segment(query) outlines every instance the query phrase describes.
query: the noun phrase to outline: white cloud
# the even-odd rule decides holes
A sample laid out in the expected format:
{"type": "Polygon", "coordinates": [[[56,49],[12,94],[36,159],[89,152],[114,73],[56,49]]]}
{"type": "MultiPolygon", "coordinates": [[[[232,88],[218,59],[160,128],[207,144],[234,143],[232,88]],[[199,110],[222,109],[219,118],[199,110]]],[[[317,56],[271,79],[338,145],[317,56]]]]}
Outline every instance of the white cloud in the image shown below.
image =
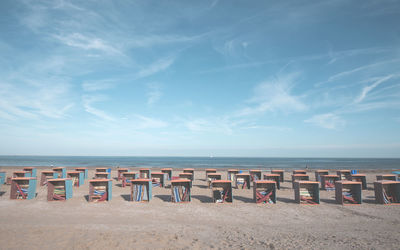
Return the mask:
{"type": "Polygon", "coordinates": [[[394,109],[399,109],[400,107],[400,95],[396,95],[398,100],[395,100],[379,101],[368,103],[363,103],[346,106],[345,106],[340,109],[336,111],[341,113],[341,114],[365,112],[377,109],[383,109],[387,108],[394,109]]]}
{"type": "Polygon", "coordinates": [[[262,130],[275,131],[284,132],[291,131],[294,129],[287,127],[274,126],[256,125],[248,125],[250,126],[245,126],[240,129],[253,129],[262,130]]]}
{"type": "MultiPolygon", "coordinates": [[[[203,70],[199,73],[211,73],[216,72],[233,70],[235,69],[259,67],[263,65],[270,64],[279,64],[283,63],[294,64],[300,64],[304,62],[311,61],[329,60],[328,65],[340,59],[347,59],[348,57],[355,56],[363,54],[376,54],[380,53],[391,52],[392,50],[388,48],[377,48],[369,48],[353,50],[346,50],[333,52],[328,50],[328,53],[319,54],[315,54],[293,57],[282,57],[275,59],[271,59],[260,61],[255,61],[247,62],[243,63],[242,61],[236,64],[231,64],[227,66],[217,67],[207,70],[203,70]]],[[[357,72],[365,68],[360,68],[362,69],[357,69],[353,72],[352,70],[339,73],[337,75],[331,76],[328,80],[315,84],[315,86],[319,86],[325,83],[333,81],[343,76],[357,72]]],[[[230,54],[226,52],[232,52],[234,51],[225,49],[232,47],[227,45],[232,41],[228,41],[222,46],[214,46],[214,49],[218,52],[226,56],[230,54]]],[[[251,42],[244,41],[239,43],[242,49],[247,49],[251,42]]],[[[389,60],[372,66],[377,66],[381,64],[393,62],[389,60]]],[[[236,52],[238,52],[239,46],[236,47],[236,52]]]]}
{"type": "Polygon", "coordinates": [[[66,45],[86,50],[99,50],[109,54],[121,54],[119,50],[116,48],[110,45],[105,41],[99,38],[93,37],[89,37],[79,33],[71,33],[73,34],[65,35],[54,35],[54,37],[66,45]]]}
{"type": "Polygon", "coordinates": [[[104,111],[96,108],[94,107],[93,106],[94,103],[106,100],[107,99],[103,96],[99,96],[101,95],[94,96],[84,95],[82,98],[83,104],[85,111],[100,118],[104,120],[111,121],[115,121],[115,118],[108,114],[104,111]]]}
{"type": "Polygon", "coordinates": [[[236,113],[240,116],[247,115],[256,115],[264,113],[268,111],[277,111],[290,112],[303,111],[307,109],[307,107],[300,99],[300,97],[296,96],[291,93],[294,83],[294,78],[297,77],[297,74],[291,74],[284,77],[279,77],[275,79],[268,81],[262,83],[256,86],[254,90],[254,96],[250,99],[249,103],[254,103],[254,105],[245,108],[236,113]]]}
{"type": "Polygon", "coordinates": [[[353,49],[348,50],[336,51],[329,50],[328,53],[329,60],[328,64],[332,64],[338,61],[338,60],[342,60],[347,58],[350,57],[361,55],[375,54],[384,53],[390,51],[388,48],[378,47],[373,47],[369,48],[353,49]]]}
{"type": "Polygon", "coordinates": [[[235,55],[236,51],[236,41],[234,40],[229,40],[231,41],[226,41],[224,44],[223,49],[222,47],[222,52],[224,55],[233,56],[235,55]]]}
{"type": "Polygon", "coordinates": [[[315,115],[309,119],[304,121],[304,122],[313,124],[320,127],[328,129],[339,129],[345,126],[346,122],[339,116],[335,114],[331,113],[327,113],[325,114],[315,115]]]}
{"type": "Polygon", "coordinates": [[[14,96],[10,98],[2,98],[0,101],[0,109],[3,113],[2,117],[10,120],[14,120],[17,118],[34,119],[38,118],[38,114],[35,114],[36,109],[30,108],[32,107],[27,106],[26,107],[24,103],[15,103],[14,99],[15,100],[23,99],[22,98],[18,96],[14,96]]]}
{"type": "Polygon", "coordinates": [[[76,11],[76,10],[81,11],[82,11],[86,10],[68,1],[62,0],[58,0],[56,1],[50,1],[49,4],[53,4],[52,8],[53,7],[55,9],[63,9],[65,10],[70,9],[76,11]]]}
{"type": "Polygon", "coordinates": [[[390,60],[382,61],[366,65],[365,65],[349,70],[338,73],[329,77],[326,81],[318,83],[314,86],[319,86],[325,83],[327,83],[335,81],[347,76],[351,75],[355,73],[370,69],[373,69],[379,67],[383,65],[389,64],[396,63],[400,61],[400,59],[394,59],[390,60]]]}
{"type": "Polygon", "coordinates": [[[156,61],[155,62],[139,71],[137,75],[139,79],[140,78],[141,78],[149,76],[165,70],[171,66],[174,63],[175,59],[174,57],[169,57],[167,58],[163,58],[156,61]]]}
{"type": "Polygon", "coordinates": [[[90,81],[82,83],[82,88],[84,91],[91,92],[102,90],[110,89],[115,87],[115,82],[111,80],[101,80],[99,81],[90,81]]]}
{"type": "Polygon", "coordinates": [[[138,119],[138,120],[133,122],[136,129],[147,129],[158,128],[162,128],[168,126],[168,123],[165,122],[161,120],[153,118],[140,115],[136,115],[136,116],[138,119]]]}
{"type": "MultiPolygon", "coordinates": [[[[2,119],[15,120],[19,118],[30,119],[38,119],[42,117],[53,118],[59,119],[64,117],[66,113],[74,104],[69,98],[67,98],[69,90],[69,84],[60,82],[61,83],[52,82],[52,84],[40,83],[36,80],[31,80],[25,79],[26,84],[0,84],[1,89],[0,94],[0,110],[2,119]]],[[[24,80],[22,78],[18,80],[24,80]]]]}
{"type": "Polygon", "coordinates": [[[159,84],[155,83],[151,83],[147,85],[148,89],[147,96],[148,98],[147,103],[148,105],[152,105],[159,101],[163,93],[162,92],[159,84]]]}
{"type": "Polygon", "coordinates": [[[197,119],[193,119],[184,121],[184,126],[188,129],[193,132],[198,132],[219,133],[223,133],[229,135],[233,134],[233,125],[235,124],[230,123],[227,119],[223,119],[217,118],[218,119],[213,119],[195,118],[197,119]]]}
{"type": "Polygon", "coordinates": [[[221,43],[214,46],[214,50],[226,57],[235,58],[233,57],[245,56],[245,51],[247,48],[249,44],[250,43],[246,41],[241,38],[234,38],[236,39],[227,40],[221,43]]]}
{"type": "Polygon", "coordinates": [[[377,80],[371,85],[367,86],[363,88],[361,93],[360,96],[355,99],[355,103],[359,103],[363,101],[366,98],[367,94],[375,88],[379,86],[382,83],[392,78],[393,76],[394,75],[390,75],[383,77],[377,80]]]}
{"type": "Polygon", "coordinates": [[[203,35],[194,36],[170,35],[156,35],[138,36],[133,38],[126,41],[128,47],[149,47],[174,43],[177,43],[190,42],[198,40],[205,36],[205,34],[201,34],[203,35]]]}

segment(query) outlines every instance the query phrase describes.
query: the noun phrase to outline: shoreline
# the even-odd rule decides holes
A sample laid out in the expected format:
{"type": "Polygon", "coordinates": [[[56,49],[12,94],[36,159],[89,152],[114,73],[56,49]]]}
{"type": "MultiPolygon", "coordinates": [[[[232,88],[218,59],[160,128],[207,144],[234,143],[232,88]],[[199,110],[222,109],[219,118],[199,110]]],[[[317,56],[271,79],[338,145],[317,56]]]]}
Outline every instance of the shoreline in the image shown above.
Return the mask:
{"type": "MultiPolygon", "coordinates": [[[[127,166],[111,167],[106,165],[88,166],[77,165],[75,166],[65,166],[59,165],[51,167],[52,166],[40,166],[25,165],[21,166],[0,166],[0,170],[10,170],[21,169],[27,167],[33,167],[39,170],[50,170],[54,167],[64,167],[68,170],[73,170],[76,168],[82,168],[82,167],[90,169],[88,170],[93,170],[96,168],[111,168],[112,171],[117,171],[118,168],[126,168],[134,170],[138,170],[141,168],[149,168],[152,170],[160,171],[163,168],[170,168],[174,171],[179,171],[184,169],[187,167],[164,167],[142,166],[127,166]]],[[[229,169],[236,169],[244,171],[248,171],[252,169],[260,170],[264,172],[269,172],[270,170],[274,170],[279,169],[289,173],[294,170],[299,170],[297,169],[305,170],[308,172],[313,173],[317,170],[321,170],[334,171],[348,169],[348,168],[296,168],[270,168],[260,167],[250,168],[230,167],[226,167],[220,168],[211,166],[209,167],[196,168],[192,167],[194,171],[199,172],[204,171],[209,168],[213,169],[214,167],[218,171],[226,171],[229,169]]],[[[370,169],[356,169],[358,173],[373,173],[382,172],[386,173],[394,171],[400,171],[400,168],[396,168],[390,169],[391,168],[383,169],[372,168],[370,169]]]]}
{"type": "Polygon", "coordinates": [[[400,158],[302,158],[285,158],[275,157],[267,158],[219,157],[210,158],[208,157],[111,157],[100,157],[94,156],[90,157],[68,156],[48,156],[0,156],[0,167],[29,167],[33,166],[39,168],[56,166],[69,167],[86,167],[90,168],[101,167],[136,167],[159,168],[167,167],[176,169],[181,168],[193,168],[201,170],[207,168],[215,168],[224,170],[229,168],[252,169],[284,169],[288,170],[309,168],[310,169],[356,169],[360,170],[365,169],[391,169],[396,170],[400,168],[400,158]]]}

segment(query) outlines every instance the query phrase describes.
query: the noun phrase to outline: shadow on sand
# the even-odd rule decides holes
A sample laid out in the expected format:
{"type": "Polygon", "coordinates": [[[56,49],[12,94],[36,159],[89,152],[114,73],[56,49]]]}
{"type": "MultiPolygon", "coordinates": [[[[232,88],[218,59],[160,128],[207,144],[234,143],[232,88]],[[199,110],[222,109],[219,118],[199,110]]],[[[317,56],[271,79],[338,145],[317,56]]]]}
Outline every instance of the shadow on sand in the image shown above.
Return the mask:
{"type": "Polygon", "coordinates": [[[375,199],[363,199],[362,202],[368,204],[376,204],[376,203],[375,199]]]}
{"type": "Polygon", "coordinates": [[[124,194],[119,195],[126,201],[130,201],[130,195],[124,194]]]}
{"type": "Polygon", "coordinates": [[[234,200],[238,200],[246,203],[254,203],[254,200],[253,199],[241,196],[234,196],[234,200]]]}
{"type": "Polygon", "coordinates": [[[171,196],[169,195],[155,195],[154,197],[158,198],[165,202],[170,202],[171,200],[171,196]]]}
{"type": "Polygon", "coordinates": [[[194,199],[198,199],[200,202],[205,203],[212,203],[213,201],[211,197],[203,195],[192,195],[193,200],[194,199]]]}
{"type": "Polygon", "coordinates": [[[286,198],[282,197],[277,197],[277,202],[288,203],[296,204],[295,200],[293,199],[286,198]]]}

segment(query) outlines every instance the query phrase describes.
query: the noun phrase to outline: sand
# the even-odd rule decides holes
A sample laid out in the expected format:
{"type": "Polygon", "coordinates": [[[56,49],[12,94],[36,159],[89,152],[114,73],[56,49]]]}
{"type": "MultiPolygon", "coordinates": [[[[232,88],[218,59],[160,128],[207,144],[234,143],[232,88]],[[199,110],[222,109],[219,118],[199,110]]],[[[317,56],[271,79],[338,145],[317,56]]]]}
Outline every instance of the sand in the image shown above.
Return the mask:
{"type": "MultiPolygon", "coordinates": [[[[285,181],[277,192],[277,203],[273,205],[260,205],[253,202],[253,190],[233,190],[234,200],[232,204],[211,204],[211,191],[207,188],[204,171],[196,171],[191,203],[175,204],[170,202],[170,188],[153,188],[153,199],[148,203],[128,202],[130,187],[122,188],[119,181],[113,180],[112,201],[100,203],[89,203],[85,197],[88,193],[88,181],[82,186],[73,190],[73,198],[63,202],[47,202],[47,187],[37,187],[37,198],[30,200],[9,200],[10,185],[2,185],[0,189],[0,249],[107,249],[111,248],[126,249],[138,248],[143,249],[203,249],[213,248],[224,249],[228,248],[241,249],[314,249],[318,248],[333,249],[398,249],[400,244],[400,205],[375,205],[373,183],[376,173],[390,173],[390,171],[361,171],[367,174],[368,190],[363,190],[363,204],[355,206],[343,206],[335,203],[335,191],[320,191],[321,205],[301,205],[294,203],[294,194],[290,180],[291,173],[285,172],[285,181]]],[[[7,175],[22,168],[2,167],[0,171],[7,171],[7,175]]],[[[89,178],[95,174],[92,168],[89,172],[89,178]]],[[[314,173],[310,171],[310,178],[314,181],[314,173]]],[[[116,177],[117,173],[114,169],[111,176],[116,177]]],[[[175,169],[173,175],[177,175],[180,171],[175,169]]],[[[221,172],[226,179],[226,172],[221,172]]],[[[38,177],[40,173],[43,168],[38,170],[38,177]]]]}

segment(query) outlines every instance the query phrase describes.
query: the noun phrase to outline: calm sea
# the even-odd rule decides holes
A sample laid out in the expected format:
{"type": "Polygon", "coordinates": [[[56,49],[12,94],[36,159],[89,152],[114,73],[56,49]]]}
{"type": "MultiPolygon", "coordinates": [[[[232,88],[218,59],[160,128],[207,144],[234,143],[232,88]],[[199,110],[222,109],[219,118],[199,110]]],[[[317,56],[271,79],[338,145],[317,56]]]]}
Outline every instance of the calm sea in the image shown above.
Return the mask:
{"type": "Polygon", "coordinates": [[[379,158],[381,159],[363,158],[247,158],[225,157],[123,157],[89,156],[0,156],[0,166],[73,166],[92,167],[96,166],[125,167],[130,167],[134,166],[141,167],[162,167],[185,168],[285,168],[290,169],[306,167],[314,169],[400,169],[400,158],[389,159],[379,158]]]}

